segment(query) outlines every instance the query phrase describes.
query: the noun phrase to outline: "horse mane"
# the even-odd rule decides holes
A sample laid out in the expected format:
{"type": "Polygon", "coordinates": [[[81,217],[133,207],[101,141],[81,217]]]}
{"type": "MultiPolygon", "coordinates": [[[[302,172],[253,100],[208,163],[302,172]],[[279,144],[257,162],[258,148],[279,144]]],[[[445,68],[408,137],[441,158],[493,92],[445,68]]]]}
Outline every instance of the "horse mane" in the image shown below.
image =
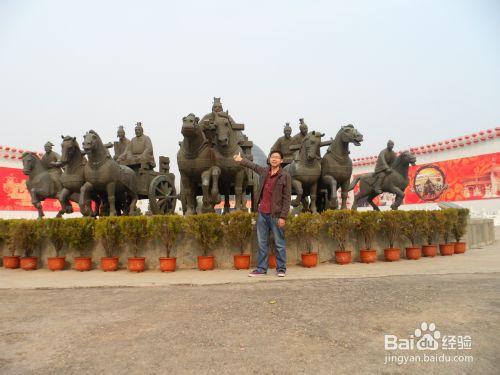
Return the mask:
{"type": "Polygon", "coordinates": [[[410,152],[406,150],[399,152],[399,153],[391,166],[392,169],[397,169],[397,167],[399,167],[402,162],[404,154],[405,155],[409,155],[410,153],[410,152]]]}
{"type": "Polygon", "coordinates": [[[22,157],[22,159],[29,155],[33,156],[34,157],[39,160],[40,160],[39,156],[34,152],[30,151],[26,151],[24,152],[23,153],[21,159],[22,157]]]}

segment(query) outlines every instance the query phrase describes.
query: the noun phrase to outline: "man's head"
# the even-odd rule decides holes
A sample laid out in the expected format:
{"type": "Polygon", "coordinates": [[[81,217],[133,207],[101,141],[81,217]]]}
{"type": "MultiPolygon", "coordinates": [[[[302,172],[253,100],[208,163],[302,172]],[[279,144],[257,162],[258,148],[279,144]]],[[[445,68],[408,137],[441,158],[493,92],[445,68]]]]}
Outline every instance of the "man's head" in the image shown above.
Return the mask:
{"type": "Polygon", "coordinates": [[[308,127],[306,123],[305,123],[303,118],[299,119],[299,121],[300,124],[299,127],[300,132],[303,136],[307,135],[308,131],[308,127]]]}
{"type": "Polygon", "coordinates": [[[269,157],[269,163],[271,166],[272,167],[279,167],[281,164],[283,160],[283,155],[281,151],[279,150],[272,150],[269,157]]]}
{"type": "Polygon", "coordinates": [[[389,140],[387,144],[387,149],[389,150],[393,150],[394,144],[395,143],[391,140],[389,140]]]}
{"type": "Polygon", "coordinates": [[[137,137],[139,137],[143,135],[143,131],[142,124],[141,122],[137,122],[135,128],[135,133],[137,137]]]}
{"type": "Polygon", "coordinates": [[[123,126],[120,125],[117,131],[117,137],[121,140],[125,138],[125,132],[123,126]]]}
{"type": "Polygon", "coordinates": [[[222,104],[221,102],[221,98],[218,98],[214,97],[214,103],[213,101],[212,111],[215,112],[222,112],[223,110],[222,104]]]}
{"type": "Polygon", "coordinates": [[[49,140],[44,146],[44,148],[46,153],[50,153],[52,151],[52,147],[54,146],[49,140]]]}
{"type": "Polygon", "coordinates": [[[286,139],[290,139],[292,131],[292,130],[288,122],[285,125],[284,130],[284,134],[286,139]]]}

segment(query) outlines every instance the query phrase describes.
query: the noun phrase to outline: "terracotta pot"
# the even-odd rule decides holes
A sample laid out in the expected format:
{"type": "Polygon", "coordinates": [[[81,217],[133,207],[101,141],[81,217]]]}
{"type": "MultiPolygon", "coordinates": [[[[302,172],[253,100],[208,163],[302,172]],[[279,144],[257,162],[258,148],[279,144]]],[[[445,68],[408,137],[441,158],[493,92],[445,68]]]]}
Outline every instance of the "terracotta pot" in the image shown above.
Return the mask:
{"type": "Polygon", "coordinates": [[[102,257],[101,260],[101,268],[104,272],[115,271],[118,269],[119,261],[119,257],[102,257]]]}
{"type": "Polygon", "coordinates": [[[372,249],[363,249],[361,250],[360,251],[360,261],[364,263],[373,263],[377,261],[377,254],[376,250],[372,249]]]}
{"type": "Polygon", "coordinates": [[[145,269],[145,257],[129,257],[128,260],[128,270],[131,272],[143,272],[145,269]]]}
{"type": "Polygon", "coordinates": [[[466,243],[464,242],[455,242],[454,245],[454,253],[456,254],[460,254],[465,253],[466,249],[466,243]]]}
{"type": "Polygon", "coordinates": [[[450,256],[454,254],[454,244],[452,243],[447,243],[445,244],[440,244],[439,247],[440,255],[443,256],[450,256]]]}
{"type": "Polygon", "coordinates": [[[36,270],[38,266],[38,257],[23,257],[21,258],[20,259],[20,267],[24,270],[36,270]]]}
{"type": "Polygon", "coordinates": [[[421,255],[421,248],[419,247],[407,247],[406,250],[406,258],[410,260],[416,260],[420,259],[421,255]]]}
{"type": "Polygon", "coordinates": [[[437,246],[435,245],[423,245],[422,248],[422,255],[425,257],[432,257],[436,256],[437,252],[437,246]]]}
{"type": "Polygon", "coordinates": [[[208,270],[213,270],[214,268],[214,256],[198,256],[198,266],[199,270],[203,271],[208,270]]]}
{"type": "Polygon", "coordinates": [[[384,252],[385,260],[390,262],[394,261],[398,261],[400,258],[400,252],[401,252],[399,248],[386,248],[388,249],[384,249],[384,252]]]}
{"type": "Polygon", "coordinates": [[[159,258],[160,268],[161,272],[171,272],[175,271],[176,267],[176,258],[174,257],[161,257],[159,258]]]}
{"type": "Polygon", "coordinates": [[[3,264],[4,268],[11,269],[15,269],[19,268],[20,260],[20,256],[3,256],[3,264]]]}
{"type": "Polygon", "coordinates": [[[277,266],[277,264],[276,255],[272,254],[269,254],[268,261],[268,267],[271,268],[276,268],[277,266]]]}
{"type": "Polygon", "coordinates": [[[303,253],[301,254],[302,262],[303,267],[310,268],[317,266],[318,256],[317,252],[312,252],[310,253],[303,253]]]}
{"type": "Polygon", "coordinates": [[[250,255],[248,254],[236,254],[238,255],[234,255],[234,265],[237,270],[244,269],[249,269],[250,267],[250,255]]]}
{"type": "Polygon", "coordinates": [[[66,257],[64,256],[62,257],[49,257],[47,260],[47,266],[49,270],[54,271],[60,271],[64,269],[65,265],[65,261],[66,257]]]}
{"type": "Polygon", "coordinates": [[[92,266],[92,258],[90,257],[75,257],[74,260],[74,266],[75,270],[82,272],[91,270],[92,266]]]}
{"type": "Polygon", "coordinates": [[[335,251],[335,259],[337,264],[343,265],[348,264],[352,262],[352,256],[351,251],[335,251]]]}

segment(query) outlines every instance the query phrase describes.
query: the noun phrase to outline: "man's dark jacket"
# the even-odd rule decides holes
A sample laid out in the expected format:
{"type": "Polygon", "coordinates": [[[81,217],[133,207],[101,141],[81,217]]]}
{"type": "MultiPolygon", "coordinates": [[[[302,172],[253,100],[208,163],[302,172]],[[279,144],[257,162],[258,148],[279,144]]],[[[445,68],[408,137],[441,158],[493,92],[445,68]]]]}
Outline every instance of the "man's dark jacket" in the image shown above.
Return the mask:
{"type": "MultiPolygon", "coordinates": [[[[278,173],[277,180],[272,193],[271,204],[271,216],[280,218],[287,219],[289,213],[291,200],[291,177],[289,173],[280,168],[278,173]]],[[[253,170],[259,174],[260,180],[258,194],[258,201],[260,202],[262,196],[263,188],[269,175],[270,167],[262,167],[252,162],[247,159],[243,158],[239,164],[253,170]]]]}

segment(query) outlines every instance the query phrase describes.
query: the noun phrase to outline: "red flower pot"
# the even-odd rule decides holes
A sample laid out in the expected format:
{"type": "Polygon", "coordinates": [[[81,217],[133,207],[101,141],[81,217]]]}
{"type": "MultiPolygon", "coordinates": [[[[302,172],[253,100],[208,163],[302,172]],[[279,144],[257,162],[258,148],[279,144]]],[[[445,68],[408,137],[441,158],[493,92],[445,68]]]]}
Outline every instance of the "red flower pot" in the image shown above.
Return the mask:
{"type": "Polygon", "coordinates": [[[464,242],[455,242],[454,245],[454,253],[456,254],[460,254],[465,253],[466,249],[466,243],[464,242]]]}
{"type": "Polygon", "coordinates": [[[75,257],[74,260],[74,266],[75,270],[82,272],[91,270],[92,266],[92,258],[90,257],[75,257]]]}
{"type": "Polygon", "coordinates": [[[351,251],[335,251],[335,259],[337,264],[343,265],[348,264],[352,262],[352,256],[351,251]]]}
{"type": "Polygon", "coordinates": [[[213,270],[214,268],[214,256],[198,256],[198,266],[199,270],[204,271],[209,270],[213,270]]]}
{"type": "Polygon", "coordinates": [[[406,258],[410,260],[416,260],[420,259],[421,255],[421,249],[418,247],[407,247],[406,250],[406,258]]]}
{"type": "Polygon", "coordinates": [[[19,268],[20,261],[20,257],[18,256],[3,256],[3,264],[4,268],[11,269],[15,269],[19,268]]]}
{"type": "Polygon", "coordinates": [[[239,255],[234,255],[234,266],[237,270],[244,269],[249,269],[250,267],[250,255],[248,254],[237,254],[239,255]]]}
{"type": "Polygon", "coordinates": [[[131,272],[143,272],[145,268],[145,257],[129,257],[128,260],[128,270],[131,272]]]}
{"type": "Polygon", "coordinates": [[[453,255],[455,251],[453,243],[447,243],[445,244],[440,244],[439,247],[440,255],[443,256],[449,256],[453,255]]]}
{"type": "Polygon", "coordinates": [[[22,257],[20,260],[20,265],[23,270],[36,270],[38,266],[38,257],[22,257]]]}
{"type": "Polygon", "coordinates": [[[422,248],[422,255],[425,257],[432,257],[436,256],[437,252],[437,246],[435,245],[423,245],[422,248]]]}
{"type": "Polygon", "coordinates": [[[373,263],[377,261],[377,253],[375,249],[364,249],[360,250],[360,261],[364,263],[373,263]]]}
{"type": "Polygon", "coordinates": [[[54,271],[60,271],[64,269],[65,265],[65,261],[66,257],[64,256],[62,257],[49,257],[47,260],[47,265],[49,270],[54,271]]]}
{"type": "Polygon", "coordinates": [[[303,253],[301,254],[302,262],[303,267],[310,268],[315,267],[317,264],[318,259],[318,255],[316,252],[312,252],[310,253],[303,253]]]}
{"type": "Polygon", "coordinates": [[[268,261],[268,267],[271,268],[276,268],[277,266],[277,264],[276,255],[272,254],[269,254],[268,261]]]}
{"type": "Polygon", "coordinates": [[[161,272],[171,272],[175,271],[176,267],[176,258],[174,257],[161,257],[159,258],[160,268],[161,272]]]}
{"type": "Polygon", "coordinates": [[[101,260],[101,269],[105,272],[116,271],[118,268],[119,262],[119,258],[117,257],[102,257],[101,260]]]}
{"type": "Polygon", "coordinates": [[[400,258],[400,249],[398,248],[386,248],[388,249],[384,249],[384,252],[385,260],[390,262],[394,261],[398,261],[400,258]]]}

